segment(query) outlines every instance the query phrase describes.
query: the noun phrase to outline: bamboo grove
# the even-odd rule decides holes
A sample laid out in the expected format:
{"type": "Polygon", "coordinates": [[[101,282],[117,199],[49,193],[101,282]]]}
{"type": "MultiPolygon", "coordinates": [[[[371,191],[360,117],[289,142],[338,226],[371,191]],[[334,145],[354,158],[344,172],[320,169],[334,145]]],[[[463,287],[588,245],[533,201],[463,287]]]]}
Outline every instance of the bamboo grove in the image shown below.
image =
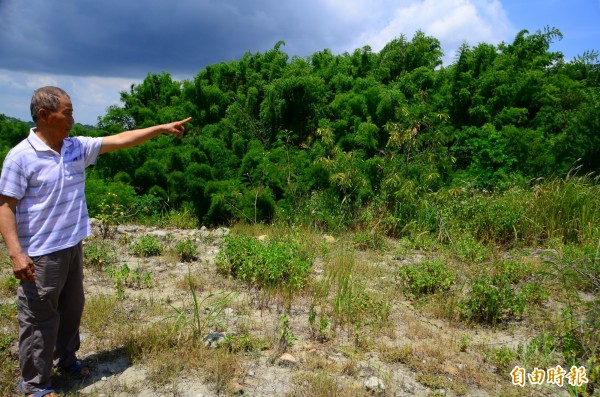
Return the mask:
{"type": "MultiPolygon", "coordinates": [[[[419,31],[410,40],[402,34],[376,53],[368,46],[337,55],[326,49],[303,58],[287,56],[283,40],[264,53],[244,53],[239,59],[206,66],[193,79],[175,82],[169,73],[148,74],[142,83],[121,93],[121,105],[109,107],[94,127],[75,126],[73,134],[99,136],[193,116],[187,135],[181,141],[166,135],[139,147],[107,154],[88,172],[87,195],[92,216],[115,206],[136,217],[156,217],[174,210],[186,212],[199,225],[220,225],[235,222],[306,222],[323,229],[369,226],[392,236],[400,236],[416,224],[440,235],[443,231],[444,197],[470,196],[473,192],[501,194],[517,189],[533,191],[540,182],[573,174],[593,176],[600,167],[600,67],[595,50],[567,61],[560,52],[551,51],[552,43],[563,38],[559,29],[547,28],[536,32],[520,31],[512,43],[461,45],[451,65],[443,66],[441,42],[419,31]]],[[[29,124],[0,115],[0,158],[28,132],[29,124]]]]}

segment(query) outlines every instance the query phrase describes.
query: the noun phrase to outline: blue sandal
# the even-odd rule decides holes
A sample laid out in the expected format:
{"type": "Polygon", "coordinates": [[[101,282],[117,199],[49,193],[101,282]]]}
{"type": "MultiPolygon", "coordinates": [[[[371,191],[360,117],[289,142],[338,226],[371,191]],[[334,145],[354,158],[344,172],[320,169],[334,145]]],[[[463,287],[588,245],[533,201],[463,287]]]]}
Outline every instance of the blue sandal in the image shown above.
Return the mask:
{"type": "Polygon", "coordinates": [[[55,397],[54,396],[58,397],[58,395],[55,390],[47,388],[47,389],[40,390],[33,393],[27,393],[23,391],[23,380],[20,380],[18,385],[19,391],[23,393],[25,397],[42,397],[51,395],[51,397],[55,397]]]}
{"type": "Polygon", "coordinates": [[[90,372],[88,367],[83,364],[80,360],[75,360],[70,366],[61,368],[61,370],[73,378],[82,379],[88,377],[90,372]]]}
{"type": "Polygon", "coordinates": [[[53,397],[55,396],[58,397],[58,394],[56,394],[55,390],[51,389],[44,389],[39,391],[32,393],[34,394],[26,394],[25,392],[25,397],[41,397],[50,395],[53,397]]]}

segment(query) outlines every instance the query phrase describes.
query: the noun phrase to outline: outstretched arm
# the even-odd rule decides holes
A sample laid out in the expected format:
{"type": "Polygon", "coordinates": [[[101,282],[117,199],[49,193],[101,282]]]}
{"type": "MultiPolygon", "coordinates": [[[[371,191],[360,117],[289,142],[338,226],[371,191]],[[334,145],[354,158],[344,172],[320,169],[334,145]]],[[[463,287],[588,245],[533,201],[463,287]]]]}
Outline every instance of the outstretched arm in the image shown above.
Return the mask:
{"type": "Polygon", "coordinates": [[[179,137],[182,137],[185,129],[184,124],[190,121],[191,117],[186,118],[186,119],[170,123],[136,130],[126,131],[115,135],[103,137],[102,140],[102,145],[99,154],[103,154],[115,150],[136,146],[143,143],[156,136],[164,133],[173,134],[179,137]]]}

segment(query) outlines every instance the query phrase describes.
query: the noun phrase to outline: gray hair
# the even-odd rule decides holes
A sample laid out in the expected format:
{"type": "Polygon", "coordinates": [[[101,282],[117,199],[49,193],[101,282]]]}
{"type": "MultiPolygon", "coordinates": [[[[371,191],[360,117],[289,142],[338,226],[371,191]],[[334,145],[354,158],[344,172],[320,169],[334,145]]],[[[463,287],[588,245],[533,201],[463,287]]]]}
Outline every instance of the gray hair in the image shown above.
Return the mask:
{"type": "Polygon", "coordinates": [[[37,122],[38,113],[40,109],[45,109],[50,112],[53,112],[57,110],[60,103],[60,99],[63,97],[70,99],[69,95],[61,88],[52,86],[45,86],[34,91],[31,101],[30,110],[33,121],[37,122]]]}

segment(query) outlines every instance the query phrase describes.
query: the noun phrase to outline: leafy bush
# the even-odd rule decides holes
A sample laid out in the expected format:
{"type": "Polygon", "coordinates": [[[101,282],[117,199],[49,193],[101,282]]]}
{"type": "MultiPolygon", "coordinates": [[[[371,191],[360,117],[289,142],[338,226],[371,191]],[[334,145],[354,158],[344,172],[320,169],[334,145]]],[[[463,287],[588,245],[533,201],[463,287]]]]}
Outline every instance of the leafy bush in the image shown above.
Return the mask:
{"type": "Polygon", "coordinates": [[[438,292],[448,290],[455,280],[455,275],[441,260],[427,260],[415,265],[408,265],[399,269],[399,276],[404,285],[404,288],[413,295],[418,297],[424,295],[438,292]]]}
{"type": "Polygon", "coordinates": [[[456,232],[451,244],[454,254],[461,260],[470,263],[481,263],[489,259],[492,254],[492,247],[478,240],[468,231],[461,230],[456,232]]]}
{"type": "Polygon", "coordinates": [[[458,303],[461,314],[466,320],[487,323],[493,325],[508,317],[515,316],[519,316],[525,311],[525,301],[523,295],[519,293],[516,287],[511,284],[509,278],[502,274],[492,275],[485,274],[472,280],[471,288],[466,297],[458,303]]]}
{"type": "Polygon", "coordinates": [[[311,254],[301,247],[300,243],[293,237],[284,237],[278,240],[262,242],[253,237],[242,235],[227,235],[224,244],[217,257],[217,266],[220,271],[233,277],[267,289],[273,289],[277,287],[284,287],[293,292],[302,289],[306,283],[312,266],[313,259],[311,254]]]}
{"type": "Polygon", "coordinates": [[[110,242],[91,240],[84,247],[84,259],[86,264],[96,269],[101,269],[115,264],[118,260],[115,248],[110,242]]]}
{"type": "Polygon", "coordinates": [[[195,243],[190,239],[179,241],[176,244],[175,249],[180,258],[182,262],[189,262],[197,259],[198,255],[198,249],[195,243]]]}
{"type": "Polygon", "coordinates": [[[131,249],[134,255],[142,257],[147,257],[160,255],[163,251],[164,247],[158,240],[155,236],[147,235],[141,237],[137,240],[133,242],[131,249]]]}

